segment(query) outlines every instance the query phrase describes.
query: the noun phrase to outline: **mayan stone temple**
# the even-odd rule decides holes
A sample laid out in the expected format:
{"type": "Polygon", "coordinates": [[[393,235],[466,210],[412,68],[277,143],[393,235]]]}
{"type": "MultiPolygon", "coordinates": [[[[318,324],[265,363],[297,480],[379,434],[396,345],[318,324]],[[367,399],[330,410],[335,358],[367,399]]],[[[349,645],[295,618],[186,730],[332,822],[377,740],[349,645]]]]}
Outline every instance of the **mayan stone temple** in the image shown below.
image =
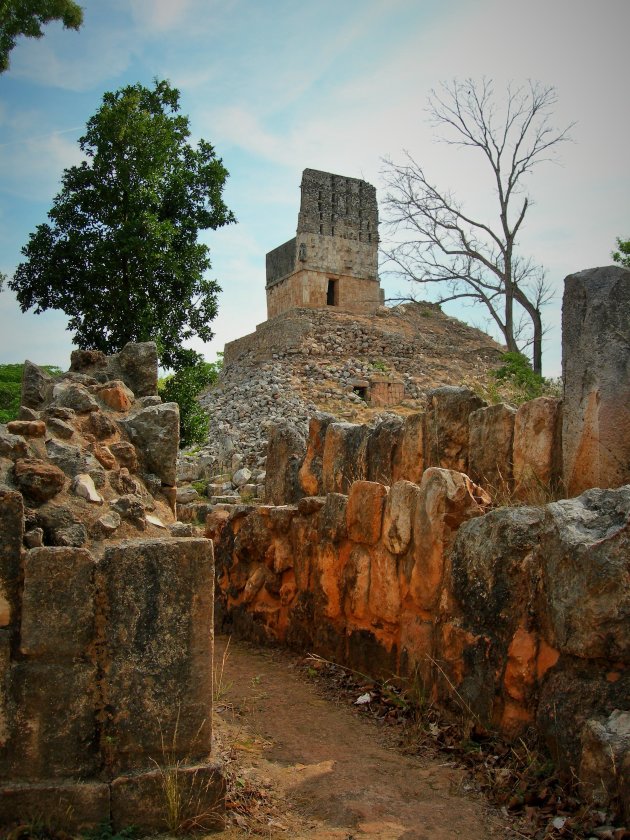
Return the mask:
{"type": "Polygon", "coordinates": [[[270,319],[288,310],[299,307],[309,308],[336,307],[346,311],[364,314],[372,313],[384,302],[378,279],[378,212],[375,188],[365,181],[311,169],[304,169],[301,184],[301,201],[296,236],[268,253],[266,257],[266,280],[267,314],[270,319]]]}

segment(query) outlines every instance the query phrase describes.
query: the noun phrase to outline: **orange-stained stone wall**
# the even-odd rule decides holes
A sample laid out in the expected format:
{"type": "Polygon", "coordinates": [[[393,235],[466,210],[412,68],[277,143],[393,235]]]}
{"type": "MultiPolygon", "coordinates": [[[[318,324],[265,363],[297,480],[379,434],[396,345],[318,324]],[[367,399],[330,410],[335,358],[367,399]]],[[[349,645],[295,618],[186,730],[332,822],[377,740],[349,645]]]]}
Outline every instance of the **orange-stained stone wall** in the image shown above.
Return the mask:
{"type": "MultiPolygon", "coordinates": [[[[622,612],[630,590],[627,580],[630,549],[626,518],[630,513],[630,488],[597,492],[542,507],[505,507],[489,510],[490,496],[462,473],[433,466],[425,470],[419,485],[402,479],[391,486],[363,480],[352,483],[347,495],[336,492],[302,499],[295,505],[214,511],[208,516],[207,535],[216,541],[218,628],[224,632],[316,653],[374,677],[416,676],[427,698],[459,716],[471,717],[512,737],[535,725],[551,740],[566,727],[565,717],[580,720],[618,708],[629,688],[630,634],[622,612]],[[583,693],[574,701],[566,687],[555,691],[555,680],[583,693]],[[604,621],[609,636],[603,639],[599,619],[604,621]],[[587,673],[589,693],[579,686],[587,673]],[[610,549],[602,548],[601,530],[610,549]],[[571,706],[582,703],[579,714],[571,706]]],[[[577,728],[561,744],[568,766],[576,766],[580,733],[577,728]]]]}

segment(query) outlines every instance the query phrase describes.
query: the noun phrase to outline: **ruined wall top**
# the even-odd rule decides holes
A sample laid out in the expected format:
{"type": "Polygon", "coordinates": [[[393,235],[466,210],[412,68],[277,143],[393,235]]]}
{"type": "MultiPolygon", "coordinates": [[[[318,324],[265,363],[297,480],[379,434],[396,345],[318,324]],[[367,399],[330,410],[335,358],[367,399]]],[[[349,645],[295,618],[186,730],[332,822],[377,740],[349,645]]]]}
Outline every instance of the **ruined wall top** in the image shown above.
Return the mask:
{"type": "Polygon", "coordinates": [[[378,240],[378,211],[375,187],[363,180],[312,169],[305,169],[302,176],[301,189],[301,204],[298,220],[297,233],[313,233],[348,238],[363,242],[376,244],[378,240]]]}

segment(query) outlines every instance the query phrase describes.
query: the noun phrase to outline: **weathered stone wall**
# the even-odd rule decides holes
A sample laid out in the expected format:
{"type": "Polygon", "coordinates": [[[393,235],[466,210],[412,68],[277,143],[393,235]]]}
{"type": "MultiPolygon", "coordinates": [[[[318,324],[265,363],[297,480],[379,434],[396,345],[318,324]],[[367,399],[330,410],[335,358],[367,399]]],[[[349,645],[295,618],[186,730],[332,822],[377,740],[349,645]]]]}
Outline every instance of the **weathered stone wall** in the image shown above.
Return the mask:
{"type": "Polygon", "coordinates": [[[435,466],[467,473],[495,498],[518,498],[532,501],[549,500],[558,493],[562,485],[560,456],[561,446],[560,429],[557,416],[561,403],[559,399],[544,397],[523,404],[518,410],[502,404],[487,406],[467,388],[442,387],[429,392],[425,412],[404,417],[389,416],[373,425],[341,423],[331,416],[318,414],[311,419],[308,439],[298,466],[298,485],[283,478],[289,470],[295,474],[295,460],[301,455],[295,446],[289,456],[280,448],[274,435],[270,436],[267,460],[274,468],[267,470],[268,500],[276,504],[296,502],[301,495],[319,495],[330,492],[347,492],[354,481],[367,479],[390,485],[395,481],[403,479],[419,483],[425,468],[435,466]],[[517,417],[536,418],[536,423],[516,422],[517,417]],[[283,486],[291,487],[291,495],[281,496],[283,486]]]}
{"type": "Polygon", "coordinates": [[[337,309],[364,314],[372,313],[384,302],[378,281],[351,276],[338,264],[324,272],[308,269],[301,269],[267,287],[267,318],[272,319],[292,309],[301,308],[325,308],[330,305],[337,309]],[[327,294],[330,279],[337,283],[334,298],[334,304],[328,304],[327,294]]]}
{"type": "Polygon", "coordinates": [[[448,386],[428,391],[424,412],[404,418],[393,416],[372,425],[345,423],[321,412],[312,418],[303,457],[299,459],[301,441],[285,432],[269,439],[267,494],[278,506],[226,508],[209,513],[206,530],[217,546],[217,615],[220,627],[260,641],[273,641],[312,651],[374,676],[408,675],[420,681],[426,696],[446,709],[513,736],[535,726],[560,768],[578,773],[584,795],[595,804],[619,802],[629,817],[627,771],[630,767],[630,485],[624,468],[629,461],[627,307],[619,307],[630,289],[630,271],[605,269],[567,278],[565,362],[565,401],[543,397],[520,406],[486,405],[470,389],[448,386]],[[591,487],[580,496],[548,503],[567,489],[575,496],[577,487],[591,487]],[[610,482],[611,490],[592,487],[610,482]],[[536,504],[513,507],[514,501],[536,504]]]}
{"type": "Polygon", "coordinates": [[[582,736],[589,721],[604,720],[616,709],[626,709],[630,692],[630,487],[613,490],[591,490],[578,498],[539,507],[502,508],[485,514],[490,498],[463,473],[432,467],[426,470],[419,485],[402,480],[389,487],[375,482],[355,481],[346,495],[337,492],[302,499],[295,505],[215,511],[208,516],[207,535],[216,540],[218,628],[261,642],[280,643],[316,653],[375,677],[412,676],[421,683],[425,697],[445,708],[514,737],[536,725],[560,767],[578,769],[582,756],[582,736]]]}
{"type": "Polygon", "coordinates": [[[180,822],[193,818],[209,827],[220,825],[224,793],[220,769],[210,761],[214,569],[212,545],[207,539],[178,536],[192,530],[175,521],[175,467],[178,438],[178,409],[156,397],[157,359],[154,345],[128,346],[114,358],[83,350],[73,354],[71,372],[55,379],[30,363],[24,371],[22,418],[0,428],[0,786],[0,825],[44,819],[52,827],[74,831],[111,823],[116,830],[132,824],[145,831],[170,829],[164,780],[167,774],[194,811],[182,809],[180,822]],[[114,370],[145,395],[139,397],[123,381],[108,378],[114,370]]]}

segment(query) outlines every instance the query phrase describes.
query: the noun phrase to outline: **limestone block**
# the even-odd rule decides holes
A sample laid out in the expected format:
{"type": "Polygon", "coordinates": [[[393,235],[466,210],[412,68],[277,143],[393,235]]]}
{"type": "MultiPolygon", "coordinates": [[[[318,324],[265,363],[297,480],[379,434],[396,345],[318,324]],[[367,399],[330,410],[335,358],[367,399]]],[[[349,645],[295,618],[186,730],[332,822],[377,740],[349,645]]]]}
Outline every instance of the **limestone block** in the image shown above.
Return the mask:
{"type": "Polygon", "coordinates": [[[23,405],[21,405],[19,410],[17,419],[24,420],[36,420],[40,419],[40,412],[34,410],[23,405]]]}
{"type": "Polygon", "coordinates": [[[230,512],[224,509],[216,508],[207,514],[205,524],[205,536],[209,539],[216,541],[220,539],[221,534],[230,516],[230,512]]]}
{"type": "Polygon", "coordinates": [[[118,429],[115,423],[104,413],[99,410],[90,413],[87,418],[82,422],[82,429],[84,433],[90,434],[94,435],[97,440],[105,440],[113,437],[118,433],[118,429]]]}
{"type": "Polygon", "coordinates": [[[544,529],[540,536],[537,551],[543,574],[543,610],[549,642],[563,652],[584,658],[618,659],[630,663],[630,535],[627,528],[630,515],[630,486],[612,490],[589,490],[577,498],[557,502],[547,506],[544,529]]]}
{"type": "Polygon", "coordinates": [[[267,452],[265,486],[265,498],[268,503],[276,505],[290,504],[296,502],[303,494],[299,484],[298,474],[301,462],[306,450],[306,442],[300,431],[289,422],[284,421],[270,427],[269,432],[267,452]]]}
{"type": "Polygon", "coordinates": [[[457,533],[451,553],[453,593],[462,611],[464,625],[475,633],[488,635],[499,648],[504,658],[519,628],[525,624],[530,611],[534,608],[539,567],[534,552],[543,525],[544,511],[535,507],[505,507],[491,511],[485,515],[462,524],[457,533]]]}
{"type": "Polygon", "coordinates": [[[41,547],[26,552],[24,560],[24,588],[23,592],[20,651],[23,655],[53,662],[60,662],[83,657],[93,637],[94,625],[94,576],[95,562],[89,551],[79,548],[53,547],[41,547]]]}
{"type": "Polygon", "coordinates": [[[72,409],[78,413],[85,413],[98,410],[98,405],[96,401],[84,385],[65,380],[53,386],[53,398],[55,405],[72,409]]]}
{"type": "Polygon", "coordinates": [[[512,449],[516,409],[511,406],[501,403],[473,411],[469,416],[469,456],[468,473],[475,482],[499,492],[511,489],[512,479],[512,449]]]}
{"type": "Polygon", "coordinates": [[[630,711],[615,710],[605,720],[587,720],[582,733],[582,751],[578,777],[582,794],[588,803],[598,808],[609,808],[614,800],[625,805],[626,817],[630,812],[630,777],[623,772],[629,766],[630,752],[630,711]]]}
{"type": "Polygon", "coordinates": [[[323,491],[323,477],[322,473],[324,448],[327,428],[336,419],[331,414],[317,413],[310,418],[306,453],[298,474],[299,485],[307,496],[319,496],[323,491]]]}
{"type": "Polygon", "coordinates": [[[117,831],[132,825],[142,832],[178,833],[193,830],[222,830],[225,825],[225,797],[226,787],[221,766],[217,761],[189,766],[178,765],[168,766],[166,755],[158,768],[145,773],[118,777],[111,783],[111,811],[112,827],[117,831]],[[180,815],[169,815],[168,807],[167,790],[173,791],[180,797],[181,807],[180,815]]]}
{"type": "Polygon", "coordinates": [[[14,712],[11,728],[11,736],[4,751],[0,751],[0,767],[4,766],[9,771],[5,774],[11,778],[29,780],[76,776],[87,778],[94,776],[100,768],[100,760],[94,742],[96,723],[94,707],[94,696],[96,681],[96,669],[92,664],[74,663],[57,664],[28,661],[23,661],[12,664],[9,674],[9,692],[14,712]]]}
{"type": "Polygon", "coordinates": [[[18,614],[18,595],[20,572],[20,563],[23,535],[23,518],[24,510],[22,497],[20,493],[0,486],[0,627],[10,626],[15,622],[18,614]]]}
{"type": "Polygon", "coordinates": [[[250,480],[252,475],[251,471],[246,467],[242,467],[235,472],[232,478],[232,483],[233,487],[240,488],[247,484],[250,480]]]}
{"type": "Polygon", "coordinates": [[[124,412],[128,411],[134,402],[134,396],[132,391],[121,381],[114,380],[109,382],[103,387],[98,388],[97,395],[100,400],[113,411],[124,412]]]}
{"type": "Polygon", "coordinates": [[[328,493],[325,498],[325,503],[320,513],[319,520],[319,532],[323,540],[328,540],[334,543],[339,543],[347,538],[347,517],[346,517],[348,497],[342,494],[336,493],[328,493]]]}
{"type": "Polygon", "coordinates": [[[104,472],[100,464],[92,454],[78,446],[65,443],[49,438],[46,442],[46,451],[49,458],[55,466],[62,470],[68,476],[73,478],[82,473],[88,473],[96,485],[101,488],[105,482],[104,472]]]}
{"type": "Polygon", "coordinates": [[[562,317],[563,365],[564,391],[562,440],[564,477],[569,495],[574,496],[591,487],[617,487],[630,482],[630,317],[630,270],[615,265],[583,271],[565,278],[562,317]]]}
{"type": "Polygon", "coordinates": [[[109,760],[113,767],[124,771],[150,766],[151,760],[162,762],[162,743],[168,744],[173,762],[201,757],[210,751],[211,731],[214,568],[212,542],[203,538],[125,541],[107,547],[96,572],[105,631],[102,644],[103,696],[108,713],[103,723],[104,746],[109,745],[109,760]]]}
{"type": "Polygon", "coordinates": [[[24,364],[22,380],[22,386],[21,405],[33,409],[39,409],[51,399],[55,379],[44,370],[26,359],[24,364]]]}
{"type": "Polygon", "coordinates": [[[121,379],[131,390],[136,397],[141,397],[157,395],[158,366],[157,345],[153,342],[132,343],[130,342],[117,354],[108,358],[108,369],[112,378],[121,379]]]}
{"type": "Polygon", "coordinates": [[[107,446],[94,442],[90,447],[91,452],[99,463],[107,470],[112,470],[116,465],[116,459],[111,449],[107,446]]]}
{"type": "Polygon", "coordinates": [[[484,510],[475,494],[475,487],[468,477],[461,473],[432,467],[424,471],[416,504],[412,527],[413,539],[412,565],[409,577],[409,594],[416,607],[421,610],[435,610],[442,584],[444,580],[445,556],[453,541],[458,529],[466,520],[481,515],[484,510]]]}
{"type": "Polygon", "coordinates": [[[86,473],[81,473],[76,475],[72,482],[72,491],[78,496],[85,499],[89,502],[98,504],[102,504],[104,500],[96,490],[92,477],[86,473]]]}
{"type": "Polygon", "coordinates": [[[200,497],[198,492],[193,486],[183,486],[176,489],[176,500],[178,504],[186,504],[195,501],[199,501],[200,497]]]}
{"type": "Polygon", "coordinates": [[[176,470],[179,441],[179,408],[177,403],[164,403],[141,408],[124,419],[118,420],[119,424],[126,432],[140,456],[144,469],[158,476],[164,484],[172,486],[176,485],[176,470]]]}
{"type": "Polygon", "coordinates": [[[14,461],[19,458],[24,458],[28,455],[26,442],[22,436],[11,434],[6,431],[6,427],[0,426],[0,457],[10,459],[14,461]]]}
{"type": "Polygon", "coordinates": [[[65,481],[65,474],[59,467],[36,458],[24,458],[16,461],[14,469],[14,480],[21,492],[35,502],[40,503],[47,501],[59,493],[63,488],[65,481]]]}
{"type": "Polygon", "coordinates": [[[351,486],[347,504],[346,517],[349,539],[357,543],[373,545],[381,538],[384,505],[389,489],[383,485],[375,482],[361,481],[356,481],[351,486]]]}
{"type": "Polygon", "coordinates": [[[370,431],[367,446],[367,480],[374,481],[387,485],[392,485],[392,477],[397,468],[400,457],[400,453],[403,430],[403,419],[397,416],[392,416],[378,423],[376,427],[370,431]]]}
{"type": "Polygon", "coordinates": [[[428,392],[428,408],[425,420],[425,466],[434,466],[466,473],[468,469],[469,424],[469,415],[486,404],[466,387],[444,386],[428,392]]]}
{"type": "Polygon", "coordinates": [[[110,790],[108,784],[97,782],[68,782],[61,780],[50,780],[39,783],[22,783],[0,784],[0,825],[19,821],[20,825],[37,824],[45,817],[47,825],[61,831],[81,833],[90,829],[95,830],[110,822],[110,790]]]}
{"type": "Polygon", "coordinates": [[[326,497],[322,496],[316,496],[314,497],[306,497],[301,499],[297,504],[297,509],[300,516],[309,516],[318,513],[325,505],[326,501],[326,497]]]}
{"type": "Polygon", "coordinates": [[[56,437],[64,439],[68,439],[72,438],[75,432],[74,428],[67,422],[62,419],[54,417],[49,417],[46,421],[46,430],[56,437]]]}
{"type": "Polygon", "coordinates": [[[329,423],[325,439],[322,468],[323,486],[324,493],[347,493],[352,483],[367,478],[367,447],[370,431],[367,426],[347,423],[329,423]]]}
{"type": "Polygon", "coordinates": [[[46,432],[46,425],[44,421],[40,420],[26,421],[28,420],[15,420],[7,423],[7,431],[11,434],[20,435],[26,437],[43,437],[46,432]]]}
{"type": "Polygon", "coordinates": [[[424,470],[425,422],[425,416],[423,412],[405,417],[400,445],[400,459],[395,463],[392,477],[394,482],[403,479],[419,484],[424,470]]]}
{"type": "Polygon", "coordinates": [[[518,409],[514,421],[513,466],[514,492],[516,497],[533,501],[559,485],[561,477],[561,444],[562,400],[551,397],[540,397],[522,404],[518,409]]]}
{"type": "MultiPolygon", "coordinates": [[[[606,719],[616,710],[627,710],[627,703],[630,696],[630,673],[627,668],[615,673],[615,679],[611,680],[610,663],[593,660],[586,662],[562,657],[556,666],[548,671],[542,682],[536,716],[537,727],[552,756],[557,767],[562,771],[573,771],[577,775],[580,767],[587,722],[596,719],[605,726],[606,719]]],[[[617,772],[623,773],[624,768],[620,767],[617,772]]]]}
{"type": "Polygon", "coordinates": [[[370,614],[376,622],[386,622],[394,626],[400,618],[400,589],[398,579],[397,564],[396,557],[390,553],[381,545],[377,545],[370,550],[371,559],[370,566],[368,603],[370,614]]]}
{"type": "Polygon", "coordinates": [[[391,488],[386,500],[384,512],[382,533],[384,547],[393,554],[400,554],[405,552],[410,542],[411,537],[412,525],[416,505],[420,492],[418,486],[408,481],[398,481],[391,488]]]}
{"type": "Polygon", "coordinates": [[[346,608],[351,619],[359,622],[366,621],[369,616],[369,599],[371,556],[368,549],[362,545],[357,545],[352,549],[345,575],[347,598],[346,608]]]}

